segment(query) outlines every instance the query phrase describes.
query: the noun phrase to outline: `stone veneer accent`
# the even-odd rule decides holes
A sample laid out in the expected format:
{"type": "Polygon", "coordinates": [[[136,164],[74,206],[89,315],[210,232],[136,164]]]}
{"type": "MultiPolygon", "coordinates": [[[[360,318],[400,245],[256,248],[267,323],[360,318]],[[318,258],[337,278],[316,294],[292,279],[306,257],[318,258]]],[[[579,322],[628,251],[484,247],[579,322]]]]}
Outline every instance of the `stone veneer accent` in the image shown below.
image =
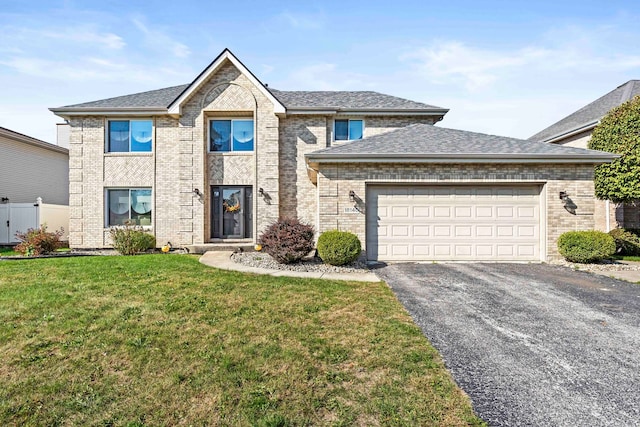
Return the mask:
{"type": "Polygon", "coordinates": [[[318,175],[319,205],[320,209],[318,222],[319,232],[335,229],[350,230],[358,235],[362,243],[366,246],[366,225],[365,221],[366,191],[367,184],[382,184],[401,183],[409,185],[414,184],[446,184],[535,183],[544,184],[541,197],[545,197],[542,212],[542,220],[546,221],[547,251],[547,261],[559,258],[556,243],[557,239],[562,233],[572,230],[586,230],[594,228],[594,209],[593,164],[555,164],[551,167],[545,164],[383,164],[348,163],[327,164],[322,163],[318,175]],[[565,210],[558,196],[560,191],[567,191],[577,206],[577,215],[573,215],[565,210]],[[344,208],[354,206],[349,200],[349,190],[354,190],[359,200],[360,214],[344,214],[344,208]]]}

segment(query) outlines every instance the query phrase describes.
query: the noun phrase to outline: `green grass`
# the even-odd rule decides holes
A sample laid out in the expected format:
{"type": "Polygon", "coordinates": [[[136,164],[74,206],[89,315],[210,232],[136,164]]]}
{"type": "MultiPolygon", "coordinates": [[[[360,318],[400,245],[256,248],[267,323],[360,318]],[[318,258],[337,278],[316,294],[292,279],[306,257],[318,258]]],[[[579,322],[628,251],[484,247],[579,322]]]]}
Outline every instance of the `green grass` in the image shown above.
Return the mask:
{"type": "Polygon", "coordinates": [[[614,256],[614,259],[618,260],[631,261],[640,261],[640,256],[614,256]]]}
{"type": "Polygon", "coordinates": [[[0,256],[8,256],[19,255],[19,253],[14,251],[12,247],[0,247],[0,256]]]}
{"type": "Polygon", "coordinates": [[[246,425],[269,426],[325,425],[483,425],[474,415],[467,397],[456,387],[441,360],[385,284],[279,278],[221,271],[200,265],[195,257],[184,255],[145,255],[132,257],[86,257],[0,262],[0,419],[3,425],[129,425],[246,425]]]}

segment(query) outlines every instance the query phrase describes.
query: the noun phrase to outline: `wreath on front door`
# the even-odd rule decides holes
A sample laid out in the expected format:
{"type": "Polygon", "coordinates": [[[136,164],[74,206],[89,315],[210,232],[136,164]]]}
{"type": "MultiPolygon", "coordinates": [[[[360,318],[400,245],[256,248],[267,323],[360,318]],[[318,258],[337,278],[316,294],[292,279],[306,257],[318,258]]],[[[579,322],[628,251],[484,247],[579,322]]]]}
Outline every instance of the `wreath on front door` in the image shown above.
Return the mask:
{"type": "Polygon", "coordinates": [[[234,198],[227,199],[223,201],[223,205],[225,213],[226,212],[235,212],[240,210],[240,203],[238,199],[234,197],[234,198]]]}

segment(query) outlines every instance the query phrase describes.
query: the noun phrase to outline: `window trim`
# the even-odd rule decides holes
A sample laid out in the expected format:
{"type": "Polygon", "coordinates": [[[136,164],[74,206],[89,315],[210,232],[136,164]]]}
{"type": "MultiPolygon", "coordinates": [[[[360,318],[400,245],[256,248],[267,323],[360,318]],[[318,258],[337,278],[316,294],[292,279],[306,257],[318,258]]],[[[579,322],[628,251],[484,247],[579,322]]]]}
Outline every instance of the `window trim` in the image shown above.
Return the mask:
{"type": "Polygon", "coordinates": [[[359,140],[365,138],[365,118],[334,118],[333,123],[333,142],[346,142],[359,140]],[[362,122],[362,138],[354,139],[350,138],[350,121],[358,121],[362,122]],[[347,121],[347,133],[348,131],[347,139],[336,139],[336,121],[347,121]]]}
{"type": "Polygon", "coordinates": [[[153,187],[139,187],[135,186],[131,187],[120,186],[116,187],[104,187],[104,228],[107,229],[113,227],[121,227],[124,225],[118,224],[109,224],[109,191],[125,190],[129,190],[129,219],[131,219],[131,190],[147,190],[151,191],[151,206],[150,225],[136,225],[141,227],[146,230],[150,230],[153,229],[154,223],[154,211],[155,207],[153,193],[154,195],[153,187]]]}
{"type": "Polygon", "coordinates": [[[256,149],[256,141],[257,137],[256,132],[256,124],[254,116],[229,116],[225,117],[213,116],[207,119],[207,137],[206,141],[207,149],[207,153],[212,154],[226,154],[230,153],[243,155],[249,155],[255,153],[256,149]],[[237,151],[233,150],[233,121],[237,121],[235,120],[250,121],[253,123],[253,150],[239,150],[237,151]],[[226,151],[211,151],[211,126],[213,121],[221,121],[223,120],[231,121],[230,142],[229,141],[230,150],[226,151]]]}
{"type": "Polygon", "coordinates": [[[105,136],[104,153],[111,155],[148,155],[154,153],[155,147],[155,120],[151,117],[138,117],[134,118],[130,117],[115,117],[111,118],[107,118],[105,125],[105,136]],[[131,137],[131,122],[151,122],[151,150],[147,151],[131,151],[132,138],[131,137]],[[110,151],[110,122],[127,121],[129,122],[129,144],[128,151],[110,151]]]}

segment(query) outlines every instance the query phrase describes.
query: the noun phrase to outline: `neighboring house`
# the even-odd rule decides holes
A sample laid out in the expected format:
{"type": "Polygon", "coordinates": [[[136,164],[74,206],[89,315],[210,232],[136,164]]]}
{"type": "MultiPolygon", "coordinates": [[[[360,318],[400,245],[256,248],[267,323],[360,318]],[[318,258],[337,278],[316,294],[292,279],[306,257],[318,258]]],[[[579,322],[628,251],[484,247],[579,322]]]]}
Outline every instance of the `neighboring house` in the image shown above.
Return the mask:
{"type": "Polygon", "coordinates": [[[69,176],[69,153],[67,149],[0,127],[0,244],[16,242],[15,233],[38,225],[48,219],[50,228],[68,227],[69,176]],[[39,197],[48,210],[43,212],[44,207],[34,207],[39,197]]]}
{"type": "MultiPolygon", "coordinates": [[[[612,109],[630,100],[636,96],[640,95],[640,80],[630,80],[608,93],[529,138],[528,140],[544,142],[573,147],[586,148],[591,137],[593,131],[603,117],[612,109]]],[[[617,205],[603,201],[596,201],[595,228],[606,231],[618,226],[628,228],[640,228],[640,209],[632,204],[617,205]]]]}
{"type": "Polygon", "coordinates": [[[154,232],[160,246],[169,240],[177,247],[218,242],[254,243],[266,226],[280,217],[298,217],[314,226],[319,233],[332,229],[351,230],[361,238],[370,260],[516,260],[539,261],[557,257],[556,240],[563,231],[593,228],[593,165],[612,160],[613,156],[607,153],[434,127],[448,110],[375,92],[291,92],[272,89],[261,83],[229,50],[224,50],[191,84],[51,109],[70,123],[70,150],[71,246],[96,249],[110,245],[108,228],[132,220],[154,232]],[[577,206],[573,215],[563,207],[568,201],[559,199],[560,192],[568,192],[577,206]]]}
{"type": "Polygon", "coordinates": [[[69,182],[68,178],[69,170],[69,151],[65,148],[54,145],[5,128],[0,127],[0,197],[11,202],[20,203],[34,202],[38,197],[51,204],[68,205],[69,199],[69,182]]]}

